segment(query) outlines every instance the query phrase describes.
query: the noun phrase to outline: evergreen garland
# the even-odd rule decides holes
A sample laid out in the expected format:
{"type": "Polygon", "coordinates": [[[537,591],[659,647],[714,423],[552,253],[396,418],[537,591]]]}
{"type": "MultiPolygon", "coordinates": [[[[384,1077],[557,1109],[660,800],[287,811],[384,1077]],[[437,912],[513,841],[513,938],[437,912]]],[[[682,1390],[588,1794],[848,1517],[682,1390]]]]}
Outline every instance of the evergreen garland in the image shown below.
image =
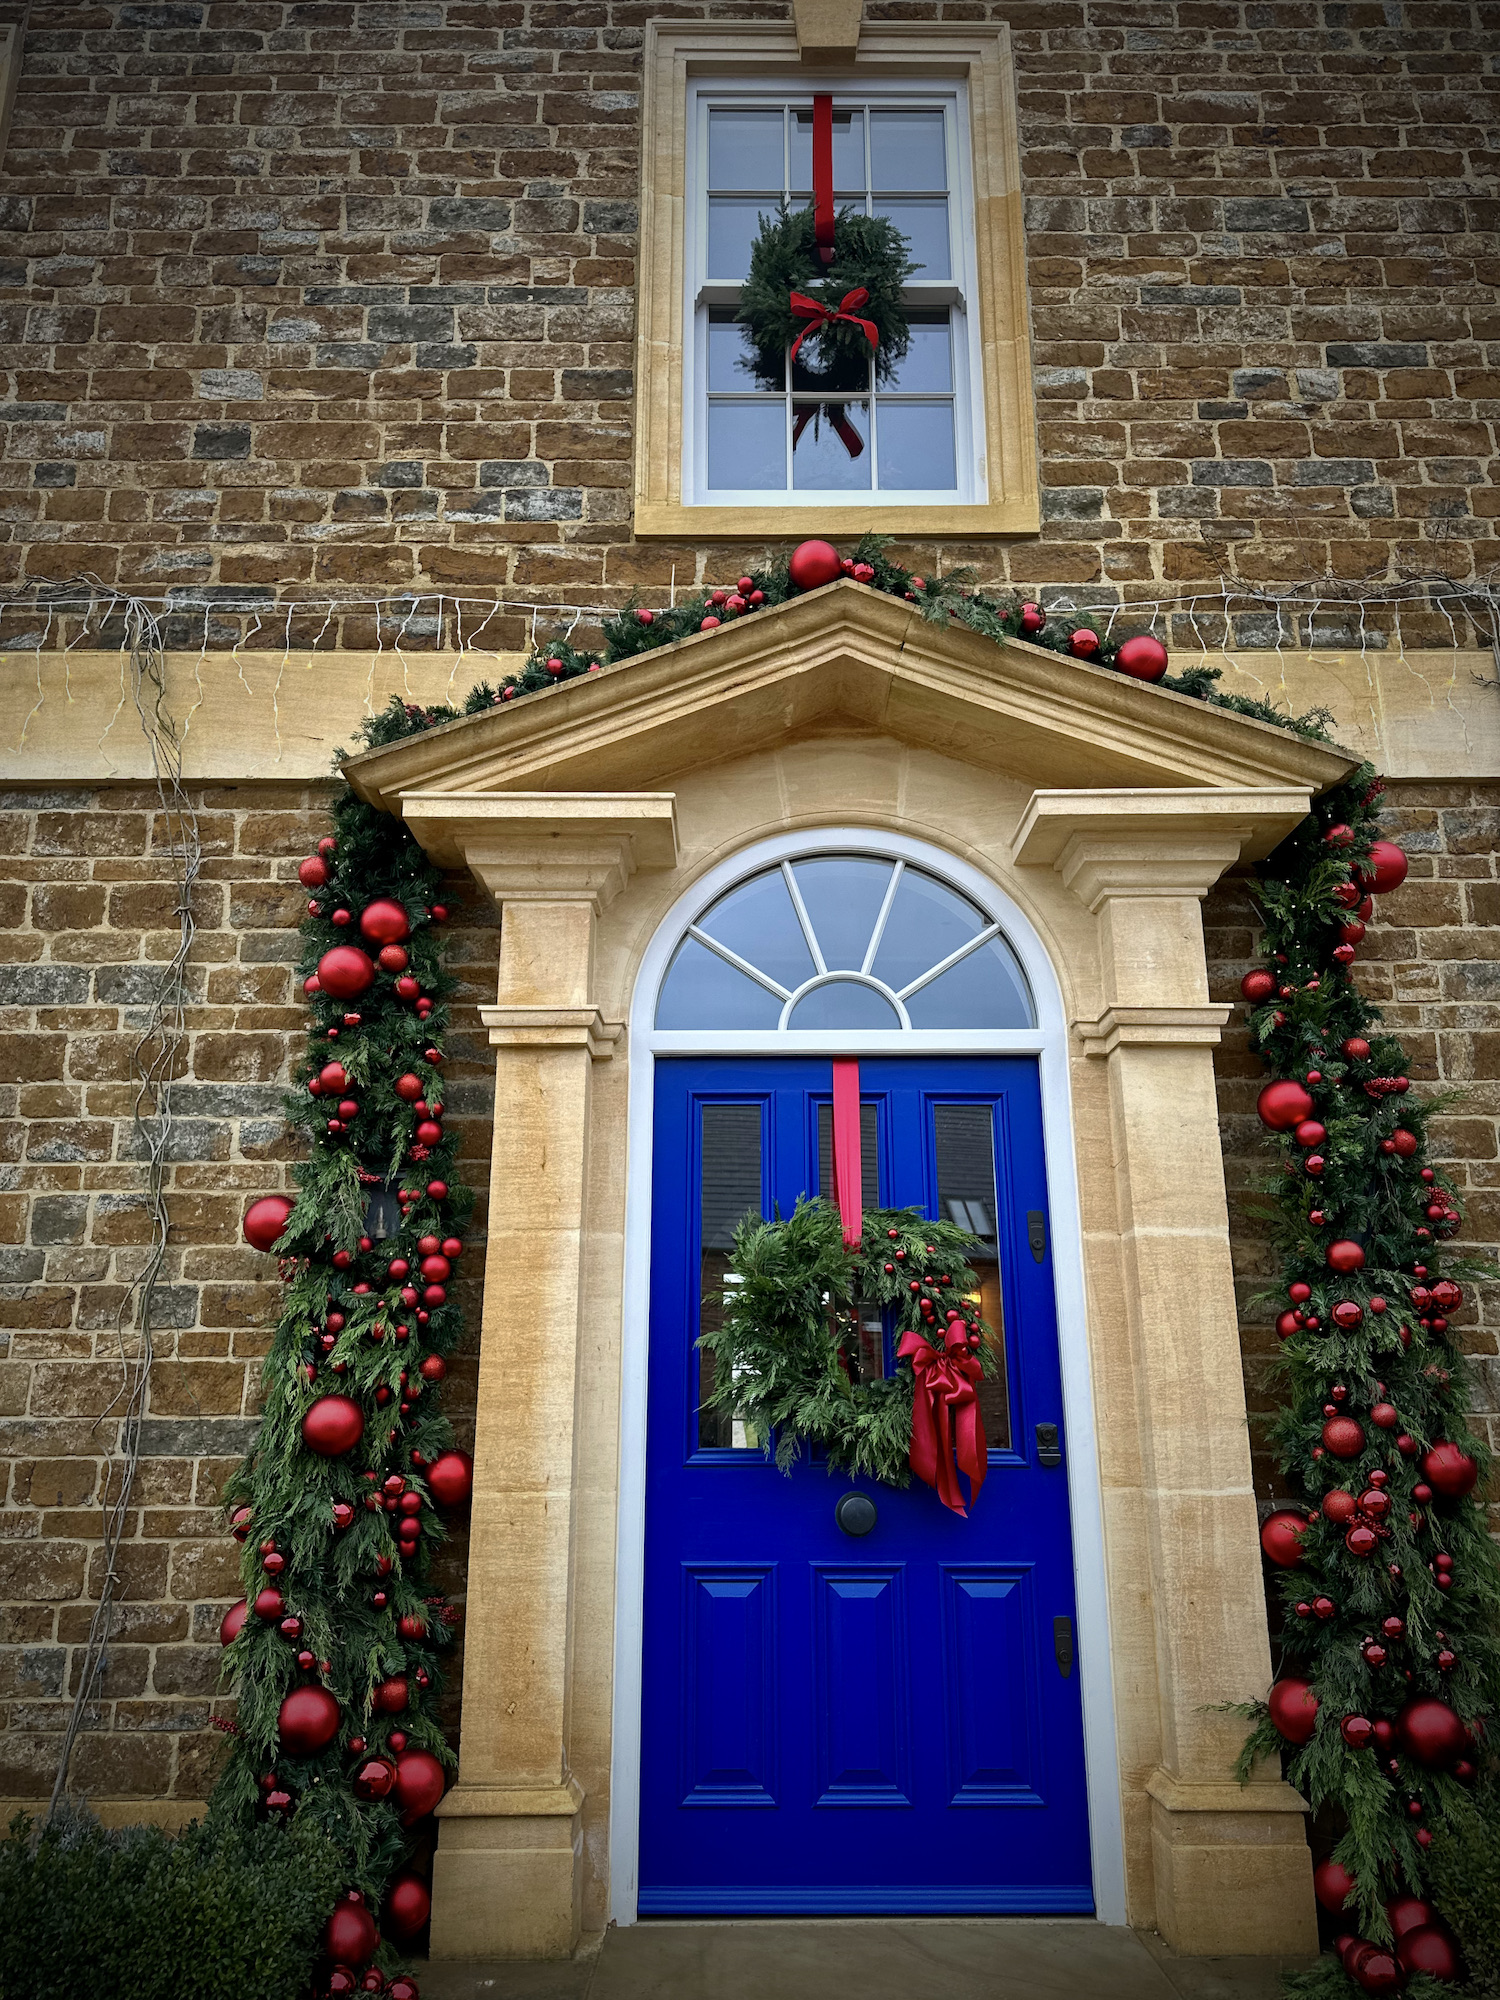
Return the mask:
{"type": "MultiPolygon", "coordinates": [[[[1410,1095],[1403,1049],[1351,976],[1375,881],[1380,785],[1369,766],[1326,795],[1263,868],[1258,891],[1266,966],[1245,976],[1252,1039],[1282,1101],[1260,1099],[1280,1160],[1261,1192],[1282,1268],[1276,1371],[1284,1398],[1272,1432],[1279,1466],[1299,1509],[1262,1530],[1268,1553],[1297,1564],[1273,1571],[1283,1665],[1270,1701],[1246,1711],[1256,1723],[1239,1762],[1243,1778],[1259,1759],[1281,1752],[1288,1777],[1337,1836],[1331,1858],[1355,1880],[1337,1927],[1386,1947],[1392,1935],[1385,1905],[1395,1896],[1434,1891],[1429,1851],[1435,1832],[1452,1846],[1495,1845],[1500,1829],[1493,1732],[1500,1699],[1500,1572],[1481,1506],[1458,1478],[1434,1479],[1429,1449],[1443,1442],[1468,1455],[1482,1481],[1489,1459],[1466,1421],[1470,1374],[1449,1319],[1463,1304],[1460,1280],[1485,1268],[1454,1261],[1445,1246],[1461,1220],[1457,1193],[1429,1160],[1427,1125],[1443,1101],[1410,1095]],[[1471,1733],[1462,1754],[1421,1762],[1402,1711],[1420,1697],[1449,1704],[1471,1733]],[[1307,1709],[1294,1683],[1309,1684],[1317,1719],[1304,1743],[1307,1709]],[[1291,1084],[1312,1101],[1297,1125],[1291,1084]],[[1290,1695],[1290,1738],[1273,1718],[1290,1695]],[[1353,1418],[1360,1435],[1324,1431],[1353,1418]]],[[[1291,1990],[1325,1997],[1386,1989],[1326,1959],[1291,1990]]],[[[1337,1907],[1341,1890],[1326,1869],[1319,1874],[1320,1902],[1337,1907]]],[[[1419,1976],[1412,1994],[1444,1990],[1419,1976]]]]}
{"type": "Polygon", "coordinates": [[[824,1199],[801,1198],[790,1216],[769,1221],[749,1216],[736,1231],[729,1265],[739,1282],[724,1289],[721,1324],[701,1335],[698,1344],[713,1360],[713,1386],[701,1406],[743,1421],[782,1471],[789,1471],[806,1445],[823,1450],[829,1468],[901,1488],[909,1484],[914,1380],[910,1361],[899,1361],[893,1375],[861,1381],[851,1358],[865,1311],[890,1316],[893,1347],[911,1330],[940,1345],[949,1313],[957,1311],[980,1337],[979,1356],[985,1375],[998,1373],[993,1333],[976,1314],[969,1298],[978,1282],[966,1258],[976,1239],[953,1222],[925,1220],[917,1210],[865,1211],[859,1248],[845,1249],[839,1211],[824,1199]]]}
{"type": "Polygon", "coordinates": [[[835,313],[846,294],[862,288],[869,296],[853,310],[876,327],[879,343],[873,351],[862,329],[846,320],[824,319],[802,344],[796,365],[808,371],[807,387],[847,393],[866,388],[872,359],[877,381],[888,381],[909,347],[910,335],[902,288],[916,269],[907,240],[888,219],[844,208],[835,219],[833,266],[823,264],[816,244],[814,209],[788,210],[783,206],[778,216],[762,215],[741,294],[737,322],[745,327],[756,358],[755,372],[767,388],[785,386],[789,348],[812,323],[791,310],[791,292],[798,291],[835,313]],[[809,350],[816,350],[818,366],[814,369],[809,350]]]}

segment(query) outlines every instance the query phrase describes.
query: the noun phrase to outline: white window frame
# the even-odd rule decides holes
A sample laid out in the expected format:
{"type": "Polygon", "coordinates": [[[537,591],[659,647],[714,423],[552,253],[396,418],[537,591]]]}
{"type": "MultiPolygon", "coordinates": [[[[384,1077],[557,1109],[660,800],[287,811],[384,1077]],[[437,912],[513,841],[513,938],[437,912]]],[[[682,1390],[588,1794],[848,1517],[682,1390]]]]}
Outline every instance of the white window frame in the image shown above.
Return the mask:
{"type": "MultiPolygon", "coordinates": [[[[787,507],[801,511],[848,507],[886,513],[894,507],[971,507],[988,502],[988,476],[975,250],[976,235],[968,88],[965,78],[907,79],[821,72],[815,80],[706,77],[688,84],[683,323],[690,330],[683,372],[683,505],[735,508],[787,507]],[[737,303],[739,286],[711,280],[705,269],[709,110],[715,106],[769,104],[810,107],[813,94],[826,92],[844,101],[918,108],[942,106],[946,112],[951,278],[912,281],[903,289],[909,307],[945,306],[950,310],[956,482],[952,489],[878,489],[873,484],[878,463],[877,413],[871,396],[871,489],[729,489],[708,487],[706,424],[707,327],[709,307],[737,303]]],[[[787,462],[789,481],[793,471],[789,440],[787,462]]]]}

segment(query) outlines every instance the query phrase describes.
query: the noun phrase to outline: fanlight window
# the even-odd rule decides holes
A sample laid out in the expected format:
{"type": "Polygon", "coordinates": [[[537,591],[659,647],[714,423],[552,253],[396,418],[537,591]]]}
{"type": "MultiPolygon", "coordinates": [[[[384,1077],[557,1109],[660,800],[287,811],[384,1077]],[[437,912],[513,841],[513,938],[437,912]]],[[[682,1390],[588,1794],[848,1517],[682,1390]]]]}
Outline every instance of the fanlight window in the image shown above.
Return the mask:
{"type": "Polygon", "coordinates": [[[693,923],[675,952],[661,991],[655,1024],[660,1029],[884,1031],[1031,1029],[1037,1020],[1024,972],[997,925],[973,902],[923,869],[874,855],[815,855],[770,867],[727,891],[693,923]]]}

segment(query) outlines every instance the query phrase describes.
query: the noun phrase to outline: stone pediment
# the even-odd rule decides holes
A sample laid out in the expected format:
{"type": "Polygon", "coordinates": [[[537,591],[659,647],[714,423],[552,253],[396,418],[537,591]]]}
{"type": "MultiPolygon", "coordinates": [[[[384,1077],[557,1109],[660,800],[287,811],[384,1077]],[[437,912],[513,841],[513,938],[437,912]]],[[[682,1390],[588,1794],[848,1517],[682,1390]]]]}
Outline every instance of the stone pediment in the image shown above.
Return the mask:
{"type": "Polygon", "coordinates": [[[845,580],[739,622],[603,668],[600,672],[347,760],[343,772],[358,795],[390,811],[402,811],[402,794],[651,791],[680,774],[823,732],[852,731],[906,741],[1044,788],[1286,788],[1317,792],[1345,777],[1356,761],[1344,751],[1020,641],[996,644],[961,627],[938,628],[899,600],[845,580]]]}

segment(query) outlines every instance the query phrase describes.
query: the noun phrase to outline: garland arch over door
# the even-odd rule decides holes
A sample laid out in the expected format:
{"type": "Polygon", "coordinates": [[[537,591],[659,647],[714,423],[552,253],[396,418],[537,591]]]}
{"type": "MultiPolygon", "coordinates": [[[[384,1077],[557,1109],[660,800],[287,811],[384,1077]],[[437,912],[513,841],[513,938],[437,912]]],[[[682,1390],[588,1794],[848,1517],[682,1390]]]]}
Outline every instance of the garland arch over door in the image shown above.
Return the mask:
{"type": "Polygon", "coordinates": [[[641,964],[633,1013],[611,1859],[613,1914],[1071,1909],[1123,1921],[1123,1889],[1097,1485],[1086,1365],[1061,1001],[1051,963],[1024,915],[976,870],[906,837],[842,830],[767,841],[711,871],[665,920],[641,964]],[[740,1438],[700,1431],[695,1343],[703,1284],[722,1283],[731,1207],[787,1205],[827,1182],[830,1056],[859,1057],[869,1204],[920,1205],[964,1221],[986,1242],[1007,1346],[1006,1418],[992,1425],[992,1478],[971,1522],[947,1522],[929,1488],[876,1492],[877,1530],[858,1544],[835,1530],[832,1509],[847,1484],[806,1463],[788,1481],[740,1438]],[[1035,1424],[1059,1419],[1069,1447],[1061,1470],[1038,1458],[1035,1424]],[[1002,1523],[1049,1516],[1054,1527],[1026,1552],[1002,1523]],[[1003,1699],[987,1669],[1006,1649],[1003,1699]],[[1027,1240],[1051,1211],[1041,1258],[1027,1240]],[[941,1738],[942,1750],[914,1760],[913,1743],[941,1738]],[[934,1844],[971,1859],[932,1863],[934,1844]]]}

